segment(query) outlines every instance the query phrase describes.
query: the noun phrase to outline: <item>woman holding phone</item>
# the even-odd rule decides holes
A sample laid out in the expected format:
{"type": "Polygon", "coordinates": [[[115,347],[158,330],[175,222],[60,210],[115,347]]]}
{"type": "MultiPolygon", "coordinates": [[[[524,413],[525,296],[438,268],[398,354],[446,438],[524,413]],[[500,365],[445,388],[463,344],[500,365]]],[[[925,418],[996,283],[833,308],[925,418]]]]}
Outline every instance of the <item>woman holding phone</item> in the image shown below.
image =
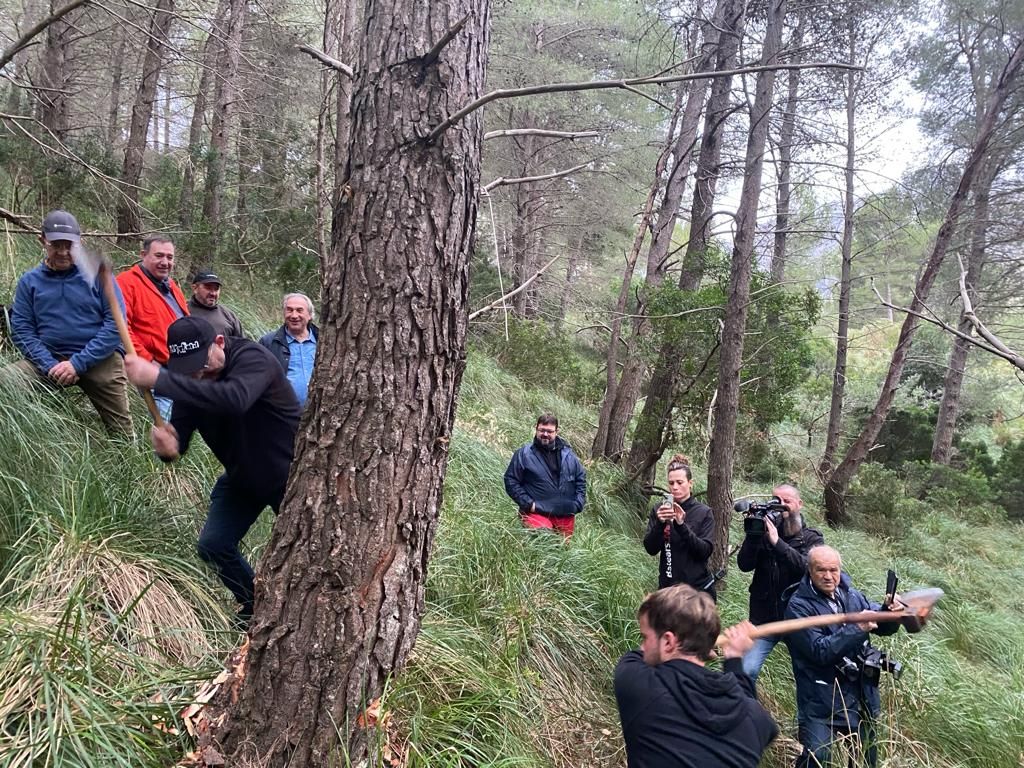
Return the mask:
{"type": "Polygon", "coordinates": [[[711,509],[691,496],[692,476],[688,457],[677,453],[668,463],[667,478],[670,495],[652,507],[644,540],[645,548],[650,555],[659,555],[659,589],[675,584],[684,583],[707,593],[717,601],[714,580],[707,565],[713,549],[714,516],[711,509]]]}

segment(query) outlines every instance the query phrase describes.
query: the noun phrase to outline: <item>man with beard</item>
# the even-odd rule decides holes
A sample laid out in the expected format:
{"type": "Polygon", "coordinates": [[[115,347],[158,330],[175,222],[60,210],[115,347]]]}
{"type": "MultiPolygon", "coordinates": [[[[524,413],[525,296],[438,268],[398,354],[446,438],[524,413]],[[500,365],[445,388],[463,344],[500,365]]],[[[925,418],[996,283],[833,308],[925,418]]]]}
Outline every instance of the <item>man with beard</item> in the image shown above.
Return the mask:
{"type": "Polygon", "coordinates": [[[191,283],[192,293],[188,306],[191,316],[204,318],[212,326],[217,334],[227,337],[244,337],[240,321],[236,314],[219,302],[222,284],[218,275],[206,268],[196,273],[191,283]]]}
{"type": "Polygon", "coordinates": [[[747,621],[725,630],[724,673],[707,669],[704,661],[710,657],[720,631],[720,620],[711,596],[680,583],[647,595],[637,612],[643,642],[640,650],[624,654],[615,669],[614,684],[629,768],[756,768],[764,751],[778,733],[778,727],[756,698],[754,684],[742,671],[741,657],[752,647],[751,624],[747,621]]]}
{"type": "MultiPolygon", "coordinates": [[[[785,506],[780,530],[769,520],[765,520],[765,532],[762,536],[749,535],[745,537],[737,558],[739,569],[744,572],[753,571],[749,601],[749,619],[755,625],[782,620],[785,607],[781,596],[792,585],[800,581],[807,570],[807,555],[811,548],[824,544],[823,536],[817,529],[806,527],[801,515],[802,501],[798,490],[793,485],[779,485],[772,492],[785,506]]],[[[780,639],[777,635],[757,639],[752,649],[743,659],[743,671],[755,682],[766,659],[780,639]]]]}
{"type": "Polygon", "coordinates": [[[586,472],[570,446],[558,436],[559,421],[551,412],[539,415],[536,423],[534,440],[516,450],[504,475],[505,489],[510,498],[518,505],[522,522],[528,528],[556,529],[567,538],[573,533],[575,516],[583,509],[585,498],[586,472]]]}

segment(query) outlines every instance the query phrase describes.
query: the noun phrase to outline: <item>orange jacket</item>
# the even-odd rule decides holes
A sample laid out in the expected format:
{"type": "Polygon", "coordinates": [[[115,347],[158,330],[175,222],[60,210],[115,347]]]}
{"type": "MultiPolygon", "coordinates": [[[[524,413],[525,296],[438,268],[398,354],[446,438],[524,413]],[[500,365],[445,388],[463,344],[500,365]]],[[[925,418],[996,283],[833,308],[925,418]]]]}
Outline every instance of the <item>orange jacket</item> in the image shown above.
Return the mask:
{"type": "MultiPolygon", "coordinates": [[[[142,358],[162,364],[168,362],[167,330],[177,317],[155,284],[141,269],[138,264],[121,273],[116,278],[124,299],[127,323],[136,353],[142,358]]],[[[175,282],[170,279],[171,294],[185,315],[189,314],[186,299],[175,282]]]]}

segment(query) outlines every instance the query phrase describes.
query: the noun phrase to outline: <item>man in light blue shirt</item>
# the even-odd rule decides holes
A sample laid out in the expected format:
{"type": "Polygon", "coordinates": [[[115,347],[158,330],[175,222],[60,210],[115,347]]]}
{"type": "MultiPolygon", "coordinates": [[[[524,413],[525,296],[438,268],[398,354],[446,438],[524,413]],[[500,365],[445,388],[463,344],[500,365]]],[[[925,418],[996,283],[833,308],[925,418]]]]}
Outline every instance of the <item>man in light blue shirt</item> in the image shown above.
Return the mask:
{"type": "Polygon", "coordinates": [[[318,330],[313,321],[313,305],[309,297],[301,293],[290,293],[283,298],[284,324],[276,331],[266,334],[260,339],[260,343],[272,352],[285,371],[301,406],[305,404],[316,355],[318,330]]]}

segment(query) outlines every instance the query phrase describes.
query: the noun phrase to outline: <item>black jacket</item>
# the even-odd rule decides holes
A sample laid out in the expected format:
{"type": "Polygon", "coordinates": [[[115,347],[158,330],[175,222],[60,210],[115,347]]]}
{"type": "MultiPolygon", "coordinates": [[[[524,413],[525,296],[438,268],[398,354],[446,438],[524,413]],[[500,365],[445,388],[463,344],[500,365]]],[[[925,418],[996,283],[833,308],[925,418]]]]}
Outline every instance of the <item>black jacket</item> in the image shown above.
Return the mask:
{"type": "MultiPolygon", "coordinates": [[[[285,336],[286,330],[286,326],[282,324],[277,330],[266,334],[259,339],[259,344],[270,350],[274,357],[282,367],[284,371],[288,370],[290,359],[290,350],[285,336]]],[[[312,322],[308,325],[308,329],[314,341],[318,341],[319,331],[318,327],[312,322]]]]}
{"type": "Polygon", "coordinates": [[[736,559],[741,572],[754,572],[749,589],[749,619],[755,625],[781,620],[786,606],[781,598],[786,589],[800,580],[807,571],[807,554],[812,547],[822,545],[824,541],[822,534],[814,528],[804,527],[792,537],[781,536],[774,546],[770,545],[767,535],[755,537],[746,536],[736,559]]]}
{"type": "MultiPolygon", "coordinates": [[[[785,640],[790,652],[797,689],[797,703],[798,717],[829,721],[844,728],[857,729],[862,708],[873,717],[880,711],[880,698],[877,685],[868,683],[862,679],[852,681],[836,669],[844,656],[853,660],[870,637],[854,623],[811,628],[786,635],[785,640]]],[[[787,591],[788,603],[783,617],[787,619],[829,614],[833,613],[826,597],[816,589],[806,574],[799,583],[787,591]]],[[[868,601],[861,592],[853,588],[848,575],[843,572],[836,596],[841,613],[880,609],[880,605],[868,601]]],[[[899,622],[880,623],[874,634],[888,635],[899,630],[899,622]]]]}
{"type": "Polygon", "coordinates": [[[743,673],[740,659],[726,660],[724,674],[685,660],[671,660],[655,666],[646,665],[639,650],[622,656],[615,670],[614,684],[629,768],[756,768],[765,749],[778,733],[778,726],[756,699],[753,682],[743,673]]]}
{"type": "Polygon", "coordinates": [[[254,342],[233,337],[226,339],[224,369],[216,380],[197,380],[162,369],[154,388],[154,393],[174,400],[171,423],[178,432],[180,454],[187,451],[193,432],[198,431],[224,468],[233,486],[247,491],[257,498],[270,500],[282,494],[287,480],[301,408],[285,375],[267,350],[254,342]]]}
{"type": "Polygon", "coordinates": [[[691,496],[680,505],[686,514],[682,526],[673,522],[666,524],[658,521],[656,512],[662,501],[657,502],[650,511],[648,526],[643,541],[646,551],[652,555],[659,554],[659,589],[681,582],[700,589],[712,579],[707,565],[713,550],[714,515],[711,509],[691,496]]]}
{"type": "Polygon", "coordinates": [[[504,475],[504,483],[507,494],[517,505],[522,513],[528,512],[532,504],[536,505],[536,512],[552,516],[572,516],[582,511],[585,502],[586,472],[578,458],[567,443],[560,438],[556,438],[555,448],[559,453],[559,471],[556,477],[535,442],[525,445],[515,451],[504,475]]]}

